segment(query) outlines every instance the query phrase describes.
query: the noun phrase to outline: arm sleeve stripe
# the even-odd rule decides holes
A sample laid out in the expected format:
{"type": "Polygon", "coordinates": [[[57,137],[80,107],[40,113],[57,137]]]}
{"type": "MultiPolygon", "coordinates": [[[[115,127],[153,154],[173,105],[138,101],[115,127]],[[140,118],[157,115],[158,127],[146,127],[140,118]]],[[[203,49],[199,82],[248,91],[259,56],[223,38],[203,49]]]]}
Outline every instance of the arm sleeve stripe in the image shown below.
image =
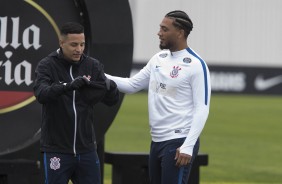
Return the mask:
{"type": "Polygon", "coordinates": [[[186,50],[192,55],[200,60],[203,70],[204,74],[204,78],[205,92],[205,105],[207,105],[208,101],[208,86],[207,75],[207,71],[206,66],[204,60],[201,59],[192,49],[188,48],[186,50]]]}

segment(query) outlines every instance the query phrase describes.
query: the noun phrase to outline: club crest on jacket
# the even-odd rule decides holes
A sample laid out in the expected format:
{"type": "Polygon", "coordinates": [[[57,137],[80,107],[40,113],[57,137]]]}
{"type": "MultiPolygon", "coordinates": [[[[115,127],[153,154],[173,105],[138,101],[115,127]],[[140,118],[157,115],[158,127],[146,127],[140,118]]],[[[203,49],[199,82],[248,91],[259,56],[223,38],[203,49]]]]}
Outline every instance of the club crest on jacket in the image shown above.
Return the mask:
{"type": "Polygon", "coordinates": [[[170,71],[170,76],[173,78],[177,78],[179,74],[179,71],[182,69],[178,66],[173,66],[173,68],[171,72],[170,71]]]}

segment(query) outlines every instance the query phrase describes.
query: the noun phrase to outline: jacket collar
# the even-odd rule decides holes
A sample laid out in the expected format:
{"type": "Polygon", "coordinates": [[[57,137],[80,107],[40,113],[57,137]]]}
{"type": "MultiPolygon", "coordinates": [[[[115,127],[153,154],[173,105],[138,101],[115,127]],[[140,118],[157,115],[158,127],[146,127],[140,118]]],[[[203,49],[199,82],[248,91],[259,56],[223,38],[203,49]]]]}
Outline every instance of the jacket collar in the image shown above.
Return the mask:
{"type": "Polygon", "coordinates": [[[49,55],[55,57],[56,57],[61,61],[66,64],[73,65],[80,65],[86,57],[85,54],[82,54],[81,59],[80,57],[80,61],[76,62],[70,61],[65,59],[63,53],[62,49],[60,48],[59,48],[54,52],[49,55]]]}

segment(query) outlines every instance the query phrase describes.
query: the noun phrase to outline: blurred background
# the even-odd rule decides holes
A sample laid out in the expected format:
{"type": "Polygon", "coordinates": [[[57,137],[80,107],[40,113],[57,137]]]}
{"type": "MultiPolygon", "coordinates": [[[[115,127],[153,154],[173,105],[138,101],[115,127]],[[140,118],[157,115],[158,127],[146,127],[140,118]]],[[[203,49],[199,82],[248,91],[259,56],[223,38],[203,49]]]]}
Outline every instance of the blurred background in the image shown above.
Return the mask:
{"type": "Polygon", "coordinates": [[[282,67],[281,56],[280,52],[282,48],[281,38],[282,24],[282,2],[279,0],[216,0],[209,1],[205,0],[199,0],[195,1],[191,0],[145,0],[139,1],[129,0],[133,19],[134,43],[134,51],[133,58],[134,62],[147,62],[159,49],[158,45],[159,41],[157,34],[159,29],[159,25],[166,13],[177,9],[187,12],[194,24],[194,28],[189,37],[188,41],[189,45],[205,59],[208,64],[213,65],[257,66],[276,67],[282,67]]]}

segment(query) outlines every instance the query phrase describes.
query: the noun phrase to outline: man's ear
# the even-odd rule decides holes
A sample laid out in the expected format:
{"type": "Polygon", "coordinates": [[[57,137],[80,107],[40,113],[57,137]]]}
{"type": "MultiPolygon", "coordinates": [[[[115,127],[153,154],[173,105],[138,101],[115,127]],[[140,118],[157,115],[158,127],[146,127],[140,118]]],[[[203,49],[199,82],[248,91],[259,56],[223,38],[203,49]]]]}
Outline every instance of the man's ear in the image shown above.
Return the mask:
{"type": "Polygon", "coordinates": [[[59,39],[59,46],[62,47],[63,43],[62,39],[59,39]]]}
{"type": "Polygon", "coordinates": [[[185,33],[183,29],[180,29],[179,32],[178,38],[179,38],[183,37],[184,39],[184,35],[185,33]]]}

